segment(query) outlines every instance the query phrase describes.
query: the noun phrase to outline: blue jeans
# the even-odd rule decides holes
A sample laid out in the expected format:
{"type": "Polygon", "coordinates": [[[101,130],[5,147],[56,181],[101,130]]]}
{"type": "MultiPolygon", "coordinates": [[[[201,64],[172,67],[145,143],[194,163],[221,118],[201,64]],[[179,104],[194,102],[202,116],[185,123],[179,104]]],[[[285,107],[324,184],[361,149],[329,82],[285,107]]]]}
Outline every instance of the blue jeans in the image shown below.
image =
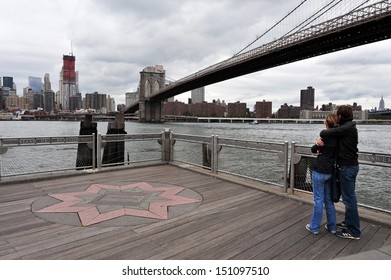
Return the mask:
{"type": "Polygon", "coordinates": [[[340,165],[340,170],[339,177],[341,185],[341,189],[342,199],[345,206],[345,222],[347,226],[349,232],[353,235],[358,237],[361,235],[360,226],[360,220],[358,212],[356,194],[355,190],[356,184],[356,178],[359,171],[359,166],[340,165]]]}
{"type": "Polygon", "coordinates": [[[312,217],[310,223],[310,228],[312,232],[319,232],[323,214],[323,203],[325,206],[327,221],[327,226],[330,231],[336,231],[336,213],[334,204],[331,198],[331,189],[330,184],[331,174],[319,173],[313,170],[312,175],[312,180],[313,190],[314,204],[312,217]]]}

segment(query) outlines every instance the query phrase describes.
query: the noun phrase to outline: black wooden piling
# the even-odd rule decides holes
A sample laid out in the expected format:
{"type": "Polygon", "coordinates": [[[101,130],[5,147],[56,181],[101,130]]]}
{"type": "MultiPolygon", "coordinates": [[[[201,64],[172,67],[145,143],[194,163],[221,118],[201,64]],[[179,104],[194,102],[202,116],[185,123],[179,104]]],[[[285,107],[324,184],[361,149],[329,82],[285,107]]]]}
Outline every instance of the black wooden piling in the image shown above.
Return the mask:
{"type": "MultiPolygon", "coordinates": [[[[123,137],[119,136],[114,138],[110,138],[110,141],[105,144],[103,156],[102,164],[110,164],[119,165],[124,164],[125,160],[124,153],[125,149],[125,145],[123,137]],[[117,140],[119,141],[112,141],[117,140]]],[[[115,119],[113,123],[109,123],[108,126],[107,135],[119,135],[128,134],[125,130],[124,117],[124,113],[119,113],[115,115],[115,119]]]]}
{"type": "MultiPolygon", "coordinates": [[[[91,168],[93,165],[93,148],[92,144],[83,143],[79,143],[78,146],[76,165],[77,169],[91,168]]],[[[92,121],[92,115],[85,115],[85,117],[83,121],[81,121],[79,135],[90,135],[94,134],[97,135],[97,123],[93,122],[92,121]]],[[[96,140],[94,144],[95,146],[95,152],[96,150],[96,140]]],[[[95,163],[95,168],[97,165],[95,161],[95,163]]],[[[96,159],[96,155],[95,153],[95,157],[96,159]]]]}

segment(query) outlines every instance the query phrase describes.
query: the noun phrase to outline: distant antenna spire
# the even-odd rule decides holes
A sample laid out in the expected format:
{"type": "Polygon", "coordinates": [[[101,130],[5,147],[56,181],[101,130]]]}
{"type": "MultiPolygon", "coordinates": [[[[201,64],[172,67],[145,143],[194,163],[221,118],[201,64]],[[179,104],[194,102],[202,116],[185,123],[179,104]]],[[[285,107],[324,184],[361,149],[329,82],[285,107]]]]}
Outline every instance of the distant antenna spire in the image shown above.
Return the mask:
{"type": "Polygon", "coordinates": [[[73,56],[73,51],[72,40],[71,42],[71,54],[70,52],[71,56],[73,56]]]}

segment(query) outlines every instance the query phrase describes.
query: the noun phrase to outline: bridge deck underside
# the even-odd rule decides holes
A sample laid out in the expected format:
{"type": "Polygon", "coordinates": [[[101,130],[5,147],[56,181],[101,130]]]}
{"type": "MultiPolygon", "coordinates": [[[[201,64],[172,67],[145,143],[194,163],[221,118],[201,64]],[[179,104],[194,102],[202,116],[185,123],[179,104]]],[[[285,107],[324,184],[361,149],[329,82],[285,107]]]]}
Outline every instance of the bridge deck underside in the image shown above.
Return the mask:
{"type": "MultiPolygon", "coordinates": [[[[193,78],[174,83],[149,96],[149,100],[163,100],[199,87],[205,86],[233,78],[263,70],[325,54],[379,41],[391,38],[391,13],[380,18],[364,21],[358,25],[347,26],[333,32],[316,35],[308,39],[270,51],[266,53],[262,53],[258,56],[252,56],[237,62],[233,64],[229,64],[225,67],[220,67],[200,75],[194,75],[193,78]]],[[[127,114],[138,110],[138,104],[134,104],[124,110],[127,114]]]]}

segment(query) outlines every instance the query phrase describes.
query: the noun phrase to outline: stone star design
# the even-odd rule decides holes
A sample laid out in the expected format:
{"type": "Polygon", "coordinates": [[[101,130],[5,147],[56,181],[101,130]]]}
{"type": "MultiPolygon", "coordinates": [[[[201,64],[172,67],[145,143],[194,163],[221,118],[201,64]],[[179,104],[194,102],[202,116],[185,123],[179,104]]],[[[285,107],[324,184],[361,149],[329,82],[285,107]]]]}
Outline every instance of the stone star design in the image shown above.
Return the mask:
{"type": "Polygon", "coordinates": [[[35,212],[52,213],[77,213],[83,226],[87,226],[91,225],[123,216],[133,216],[166,220],[169,216],[169,206],[197,203],[201,200],[186,197],[178,195],[185,188],[176,186],[162,187],[155,187],[145,182],[141,182],[122,186],[118,186],[95,184],[90,185],[85,191],[68,193],[50,194],[49,196],[62,201],[60,202],[39,210],[35,212]]]}

